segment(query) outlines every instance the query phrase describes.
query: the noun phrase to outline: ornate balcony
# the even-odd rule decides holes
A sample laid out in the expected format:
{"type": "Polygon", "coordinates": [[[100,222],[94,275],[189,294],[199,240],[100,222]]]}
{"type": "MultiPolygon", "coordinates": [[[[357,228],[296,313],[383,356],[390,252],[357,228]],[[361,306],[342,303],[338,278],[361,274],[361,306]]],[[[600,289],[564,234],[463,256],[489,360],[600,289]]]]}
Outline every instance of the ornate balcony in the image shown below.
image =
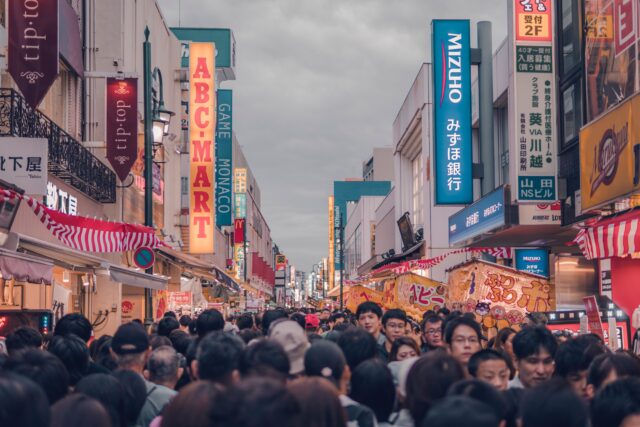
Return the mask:
{"type": "Polygon", "coordinates": [[[72,137],[41,112],[30,107],[19,93],[12,89],[0,88],[0,136],[6,136],[48,138],[48,165],[49,173],[63,180],[89,197],[101,203],[116,203],[116,175],[112,170],[97,158],[79,142],[72,137]]]}

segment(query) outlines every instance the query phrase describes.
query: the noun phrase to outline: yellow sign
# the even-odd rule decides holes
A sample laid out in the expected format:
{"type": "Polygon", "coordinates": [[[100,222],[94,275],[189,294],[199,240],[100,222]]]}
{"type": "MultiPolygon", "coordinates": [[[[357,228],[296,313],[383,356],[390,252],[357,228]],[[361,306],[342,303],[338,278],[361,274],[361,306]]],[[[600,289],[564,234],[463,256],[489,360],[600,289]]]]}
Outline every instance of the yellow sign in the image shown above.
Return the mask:
{"type": "Polygon", "coordinates": [[[554,6],[552,1],[539,2],[516,0],[514,2],[516,21],[516,40],[521,41],[552,41],[552,10],[554,6]]]}
{"type": "Polygon", "coordinates": [[[405,310],[410,315],[421,318],[423,313],[428,310],[436,310],[445,306],[447,295],[447,285],[416,274],[409,273],[399,276],[394,279],[388,279],[384,281],[384,293],[382,305],[387,309],[398,308],[405,310]]]}
{"type": "Polygon", "coordinates": [[[246,182],[247,174],[247,168],[234,168],[234,193],[246,193],[247,186],[246,182]]]}
{"type": "Polygon", "coordinates": [[[364,302],[369,301],[381,304],[383,299],[383,295],[381,292],[359,285],[355,285],[357,286],[345,287],[343,291],[343,302],[345,307],[351,311],[356,312],[358,305],[364,302]]]}
{"type": "Polygon", "coordinates": [[[555,310],[555,288],[546,278],[526,273],[507,267],[478,260],[474,260],[463,264],[449,272],[448,291],[448,304],[450,308],[467,312],[474,313],[476,317],[490,337],[504,327],[519,327],[525,319],[525,314],[532,312],[543,312],[555,310]]]}
{"type": "Polygon", "coordinates": [[[640,97],[636,95],[624,102],[614,109],[582,129],[580,133],[580,163],[582,210],[588,209],[605,204],[640,189],[640,176],[635,166],[639,160],[640,152],[637,148],[640,144],[640,123],[633,116],[640,110],[640,97]]]}
{"type": "Polygon", "coordinates": [[[328,202],[329,224],[329,248],[328,271],[328,286],[329,290],[334,289],[335,275],[335,261],[334,257],[335,239],[335,229],[334,206],[334,196],[329,196],[328,202]]]}
{"type": "Polygon", "coordinates": [[[189,112],[190,163],[190,225],[189,230],[190,234],[189,247],[190,252],[196,254],[213,253],[215,224],[214,219],[215,208],[214,203],[214,166],[215,162],[214,141],[214,133],[216,122],[215,63],[215,46],[211,43],[190,43],[189,81],[190,87],[189,112]]]}
{"type": "Polygon", "coordinates": [[[613,16],[609,14],[601,14],[587,13],[586,23],[587,27],[587,39],[596,41],[599,40],[613,40],[613,16]]]}

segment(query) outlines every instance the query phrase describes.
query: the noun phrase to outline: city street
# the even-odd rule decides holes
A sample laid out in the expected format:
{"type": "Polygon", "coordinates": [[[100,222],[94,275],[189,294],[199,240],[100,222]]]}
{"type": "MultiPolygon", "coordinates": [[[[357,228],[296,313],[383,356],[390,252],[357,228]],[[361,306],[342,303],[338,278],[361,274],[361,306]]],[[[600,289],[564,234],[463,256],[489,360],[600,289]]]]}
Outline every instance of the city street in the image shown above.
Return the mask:
{"type": "Polygon", "coordinates": [[[0,0],[0,427],[640,427],[640,260],[640,45],[640,0],[259,0],[0,0]]]}

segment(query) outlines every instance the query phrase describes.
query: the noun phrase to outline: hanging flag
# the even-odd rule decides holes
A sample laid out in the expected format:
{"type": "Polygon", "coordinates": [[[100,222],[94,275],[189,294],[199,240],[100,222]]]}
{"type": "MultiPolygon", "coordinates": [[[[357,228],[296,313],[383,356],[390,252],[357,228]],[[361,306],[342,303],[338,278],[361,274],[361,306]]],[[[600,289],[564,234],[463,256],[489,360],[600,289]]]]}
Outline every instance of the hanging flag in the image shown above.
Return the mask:
{"type": "Polygon", "coordinates": [[[41,203],[30,197],[21,195],[11,190],[0,190],[0,200],[20,198],[29,206],[37,217],[53,235],[66,245],[75,250],[86,252],[118,252],[133,251],[142,247],[156,248],[160,246],[167,246],[156,235],[153,228],[141,225],[107,221],[78,216],[74,216],[58,212],[46,207],[41,203]]]}

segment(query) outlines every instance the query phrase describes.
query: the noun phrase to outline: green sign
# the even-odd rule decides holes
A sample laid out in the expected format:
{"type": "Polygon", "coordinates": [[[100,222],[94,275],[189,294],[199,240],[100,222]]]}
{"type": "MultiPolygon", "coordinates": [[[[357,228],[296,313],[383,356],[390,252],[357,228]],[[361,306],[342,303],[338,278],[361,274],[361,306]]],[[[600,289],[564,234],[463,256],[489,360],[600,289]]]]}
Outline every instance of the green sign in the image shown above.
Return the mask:
{"type": "Polygon", "coordinates": [[[189,63],[189,55],[188,42],[208,42],[215,43],[216,49],[216,68],[226,68],[231,69],[235,68],[235,40],[233,33],[230,29],[210,28],[196,28],[174,27],[171,30],[179,40],[188,43],[183,43],[182,52],[182,62],[181,66],[188,69],[189,63]]]}
{"type": "Polygon", "coordinates": [[[516,56],[517,72],[532,72],[552,73],[552,48],[549,46],[524,46],[516,46],[516,56]]]}

